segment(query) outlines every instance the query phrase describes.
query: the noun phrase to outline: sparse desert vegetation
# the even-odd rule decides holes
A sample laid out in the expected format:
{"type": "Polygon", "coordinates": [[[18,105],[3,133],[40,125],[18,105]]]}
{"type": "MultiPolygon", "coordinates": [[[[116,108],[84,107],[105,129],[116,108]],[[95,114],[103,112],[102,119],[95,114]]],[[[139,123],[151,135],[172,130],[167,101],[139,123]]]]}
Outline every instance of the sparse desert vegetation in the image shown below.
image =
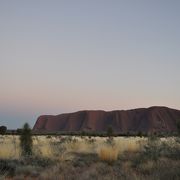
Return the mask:
{"type": "Polygon", "coordinates": [[[93,137],[84,136],[80,137],[76,136],[33,136],[33,147],[32,154],[26,156],[22,156],[21,148],[20,137],[16,135],[2,135],[0,138],[0,179],[22,179],[26,178],[31,179],[146,179],[180,179],[180,141],[179,137],[170,137],[166,138],[152,137],[93,137]]]}

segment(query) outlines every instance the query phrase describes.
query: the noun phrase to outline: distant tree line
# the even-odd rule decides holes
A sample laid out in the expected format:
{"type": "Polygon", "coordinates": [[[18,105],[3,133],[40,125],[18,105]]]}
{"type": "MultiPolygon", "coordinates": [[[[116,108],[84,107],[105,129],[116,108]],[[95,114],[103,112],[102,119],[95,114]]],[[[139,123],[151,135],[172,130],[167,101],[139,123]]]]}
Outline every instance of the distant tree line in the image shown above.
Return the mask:
{"type": "MultiPolygon", "coordinates": [[[[112,137],[121,136],[126,136],[124,137],[133,136],[145,137],[149,136],[154,135],[161,137],[172,136],[180,136],[180,120],[177,120],[176,123],[177,130],[175,131],[167,132],[163,131],[157,132],[152,132],[134,131],[118,132],[114,131],[114,130],[112,126],[108,126],[106,130],[107,131],[102,132],[92,131],[85,131],[87,130],[77,131],[65,132],[59,131],[55,132],[39,131],[32,131],[32,135],[57,135],[57,136],[61,135],[65,135],[88,136],[94,136],[105,137],[109,137],[114,136],[112,137]]],[[[7,130],[7,127],[5,126],[0,126],[0,134],[2,135],[7,134],[11,135],[12,134],[21,135],[23,130],[23,128],[19,128],[15,130],[7,130]]]]}

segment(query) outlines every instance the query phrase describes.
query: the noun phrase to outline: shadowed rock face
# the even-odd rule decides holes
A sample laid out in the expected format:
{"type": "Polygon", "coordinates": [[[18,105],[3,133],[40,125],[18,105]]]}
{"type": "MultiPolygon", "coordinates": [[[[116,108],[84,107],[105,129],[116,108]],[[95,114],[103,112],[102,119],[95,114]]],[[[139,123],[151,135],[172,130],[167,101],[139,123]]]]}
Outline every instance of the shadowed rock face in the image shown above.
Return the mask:
{"type": "Polygon", "coordinates": [[[81,111],[73,113],[64,114],[56,115],[57,116],[49,115],[43,115],[38,118],[34,126],[33,130],[41,132],[42,131],[65,131],[69,132],[74,131],[88,131],[103,132],[107,131],[108,127],[112,126],[114,132],[118,133],[133,132],[139,132],[137,131],[146,132],[158,132],[162,131],[166,132],[177,131],[176,122],[178,120],[180,120],[180,110],[171,109],[166,107],[152,107],[148,108],[144,108],[129,110],[120,110],[107,112],[105,111],[81,111]]]}

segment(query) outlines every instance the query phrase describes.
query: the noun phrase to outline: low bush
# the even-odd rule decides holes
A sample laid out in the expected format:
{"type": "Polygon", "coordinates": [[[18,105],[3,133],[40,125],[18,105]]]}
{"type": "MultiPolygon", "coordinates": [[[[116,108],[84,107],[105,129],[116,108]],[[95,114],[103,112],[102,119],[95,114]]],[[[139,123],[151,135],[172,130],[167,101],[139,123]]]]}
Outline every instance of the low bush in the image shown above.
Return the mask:
{"type": "Polygon", "coordinates": [[[113,137],[109,137],[105,140],[107,141],[105,142],[107,145],[114,146],[115,144],[113,137]]]}

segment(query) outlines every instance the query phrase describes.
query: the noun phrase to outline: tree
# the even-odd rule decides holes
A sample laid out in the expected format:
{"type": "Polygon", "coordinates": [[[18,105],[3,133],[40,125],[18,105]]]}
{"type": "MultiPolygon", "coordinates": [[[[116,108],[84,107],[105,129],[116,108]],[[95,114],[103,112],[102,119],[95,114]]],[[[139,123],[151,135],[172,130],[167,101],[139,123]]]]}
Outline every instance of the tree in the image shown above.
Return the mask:
{"type": "Polygon", "coordinates": [[[25,123],[22,129],[20,136],[20,144],[22,156],[27,156],[32,155],[32,149],[33,143],[32,138],[31,129],[28,123],[25,123]]]}
{"type": "Polygon", "coordinates": [[[109,137],[113,135],[113,130],[112,126],[109,126],[107,130],[107,136],[109,136],[109,137]]]}
{"type": "Polygon", "coordinates": [[[137,136],[142,137],[143,136],[141,131],[138,131],[137,136]]]}
{"type": "Polygon", "coordinates": [[[7,129],[7,127],[5,126],[0,126],[0,134],[3,135],[6,133],[7,129]]]}
{"type": "Polygon", "coordinates": [[[81,130],[81,136],[85,136],[86,134],[87,133],[83,130],[82,132],[81,130]]]}
{"type": "Polygon", "coordinates": [[[177,121],[177,127],[178,133],[180,136],[180,121],[177,121]]]}

